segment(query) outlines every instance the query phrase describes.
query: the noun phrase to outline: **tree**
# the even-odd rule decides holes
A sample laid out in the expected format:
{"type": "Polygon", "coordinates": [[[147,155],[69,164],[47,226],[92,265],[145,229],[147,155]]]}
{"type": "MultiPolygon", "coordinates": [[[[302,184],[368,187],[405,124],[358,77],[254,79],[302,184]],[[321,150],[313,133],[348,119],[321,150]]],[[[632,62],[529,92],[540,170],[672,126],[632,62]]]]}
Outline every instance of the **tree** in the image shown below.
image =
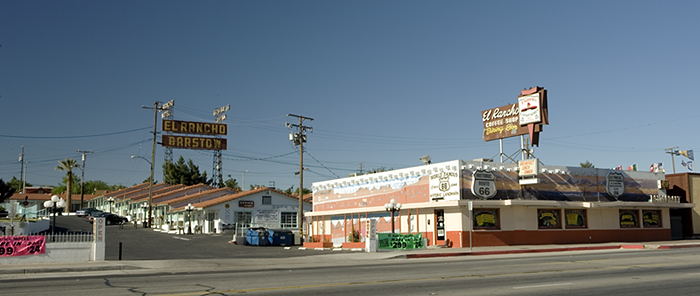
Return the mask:
{"type": "Polygon", "coordinates": [[[224,187],[230,188],[237,191],[241,191],[240,185],[237,182],[237,180],[232,178],[230,174],[228,175],[228,179],[223,182],[224,187]]]}
{"type": "MultiPolygon", "coordinates": [[[[293,195],[297,195],[298,193],[298,189],[294,189],[294,186],[291,186],[291,187],[287,189],[284,191],[286,194],[293,195]]],[[[305,188],[302,190],[302,192],[304,195],[312,193],[311,189],[305,188]]]]}
{"type": "Polygon", "coordinates": [[[583,168],[595,168],[594,164],[590,162],[587,159],[585,162],[579,164],[583,168]]]}
{"type": "Polygon", "coordinates": [[[71,189],[72,189],[73,173],[73,168],[79,168],[79,163],[75,160],[67,157],[64,161],[59,161],[59,165],[54,169],[57,170],[66,171],[67,182],[66,183],[67,188],[66,190],[67,194],[66,203],[66,212],[70,212],[71,204],[71,198],[72,194],[71,189]]]}
{"type": "MultiPolygon", "coordinates": [[[[52,189],[52,194],[61,194],[67,192],[68,177],[64,176],[62,179],[62,183],[61,183],[57,186],[52,189]]],[[[80,180],[78,176],[74,174],[72,176],[71,184],[79,184],[80,180]]],[[[79,186],[71,186],[71,194],[79,194],[80,190],[79,186]]]]}
{"type": "Polygon", "coordinates": [[[16,189],[12,187],[7,184],[1,179],[0,180],[0,203],[6,202],[4,201],[8,199],[15,193],[16,189]]]}
{"type": "MultiPolygon", "coordinates": [[[[22,185],[20,182],[14,175],[10,181],[5,184],[7,184],[16,190],[14,191],[16,192],[20,192],[22,188],[23,183],[22,185]]],[[[25,183],[24,181],[26,187],[32,187],[33,185],[25,181],[25,183]]]]}
{"type": "Polygon", "coordinates": [[[199,168],[191,159],[186,162],[181,155],[179,159],[176,163],[166,162],[163,164],[164,178],[164,183],[173,185],[174,184],[182,184],[188,186],[196,184],[210,184],[212,180],[208,180],[206,172],[200,173],[199,168]]]}

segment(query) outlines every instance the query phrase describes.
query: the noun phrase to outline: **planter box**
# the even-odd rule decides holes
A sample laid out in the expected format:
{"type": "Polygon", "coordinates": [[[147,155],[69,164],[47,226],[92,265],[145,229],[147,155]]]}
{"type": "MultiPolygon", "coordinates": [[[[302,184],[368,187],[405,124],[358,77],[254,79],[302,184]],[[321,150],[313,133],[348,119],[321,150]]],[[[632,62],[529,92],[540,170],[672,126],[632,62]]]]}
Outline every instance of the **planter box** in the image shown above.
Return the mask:
{"type": "Polygon", "coordinates": [[[304,242],[303,245],[306,248],[329,248],[333,247],[333,243],[331,242],[304,242]]]}
{"type": "Polygon", "coordinates": [[[353,249],[360,248],[364,249],[366,246],[365,242],[345,242],[343,243],[342,244],[342,248],[345,249],[353,249]]]}

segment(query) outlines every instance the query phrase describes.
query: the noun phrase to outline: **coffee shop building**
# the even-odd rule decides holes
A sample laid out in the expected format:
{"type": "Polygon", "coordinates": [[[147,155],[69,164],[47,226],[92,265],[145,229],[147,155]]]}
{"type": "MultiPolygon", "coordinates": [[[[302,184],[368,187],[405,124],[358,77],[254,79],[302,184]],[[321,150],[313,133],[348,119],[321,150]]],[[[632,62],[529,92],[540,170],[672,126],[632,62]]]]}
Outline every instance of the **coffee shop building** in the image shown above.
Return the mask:
{"type": "Polygon", "coordinates": [[[693,233],[690,218],[694,205],[689,197],[667,195],[668,183],[663,172],[650,172],[544,165],[535,162],[534,171],[524,175],[522,164],[485,161],[454,160],[445,162],[313,183],[313,211],[305,214],[307,241],[326,242],[339,246],[353,239],[353,233],[366,233],[369,220],[376,220],[377,231],[423,235],[429,245],[442,245],[450,247],[623,242],[660,241],[683,238],[684,233],[693,233]],[[400,205],[393,217],[386,207],[393,200],[400,205]]]}

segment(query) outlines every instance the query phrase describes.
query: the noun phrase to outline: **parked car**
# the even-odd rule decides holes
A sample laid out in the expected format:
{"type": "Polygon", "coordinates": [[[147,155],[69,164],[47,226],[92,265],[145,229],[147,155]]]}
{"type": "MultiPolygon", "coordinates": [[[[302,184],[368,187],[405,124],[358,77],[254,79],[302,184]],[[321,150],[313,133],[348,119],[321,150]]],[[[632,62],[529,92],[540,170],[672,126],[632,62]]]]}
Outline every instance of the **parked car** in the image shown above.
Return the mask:
{"type": "Polygon", "coordinates": [[[80,210],[76,211],[76,216],[81,217],[83,217],[94,216],[94,215],[102,213],[102,211],[98,210],[97,209],[88,207],[89,208],[84,208],[80,210]]]}
{"type": "Polygon", "coordinates": [[[105,218],[105,222],[107,225],[118,224],[123,224],[128,222],[128,218],[124,217],[114,214],[106,212],[104,212],[100,214],[99,215],[87,217],[87,218],[92,225],[93,222],[95,217],[105,218]]]}

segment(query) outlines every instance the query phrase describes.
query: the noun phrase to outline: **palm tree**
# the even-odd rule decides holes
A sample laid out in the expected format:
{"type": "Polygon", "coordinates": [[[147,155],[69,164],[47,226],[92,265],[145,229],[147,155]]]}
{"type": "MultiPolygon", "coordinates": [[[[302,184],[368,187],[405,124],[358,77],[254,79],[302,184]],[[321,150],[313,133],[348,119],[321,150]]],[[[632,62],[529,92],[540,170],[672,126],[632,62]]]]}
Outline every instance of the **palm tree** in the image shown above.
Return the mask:
{"type": "Polygon", "coordinates": [[[73,175],[73,168],[79,168],[80,166],[76,160],[69,158],[64,159],[66,160],[59,161],[59,166],[56,167],[55,170],[67,171],[67,180],[66,184],[67,188],[66,208],[66,212],[70,212],[71,202],[71,195],[73,175]]]}

